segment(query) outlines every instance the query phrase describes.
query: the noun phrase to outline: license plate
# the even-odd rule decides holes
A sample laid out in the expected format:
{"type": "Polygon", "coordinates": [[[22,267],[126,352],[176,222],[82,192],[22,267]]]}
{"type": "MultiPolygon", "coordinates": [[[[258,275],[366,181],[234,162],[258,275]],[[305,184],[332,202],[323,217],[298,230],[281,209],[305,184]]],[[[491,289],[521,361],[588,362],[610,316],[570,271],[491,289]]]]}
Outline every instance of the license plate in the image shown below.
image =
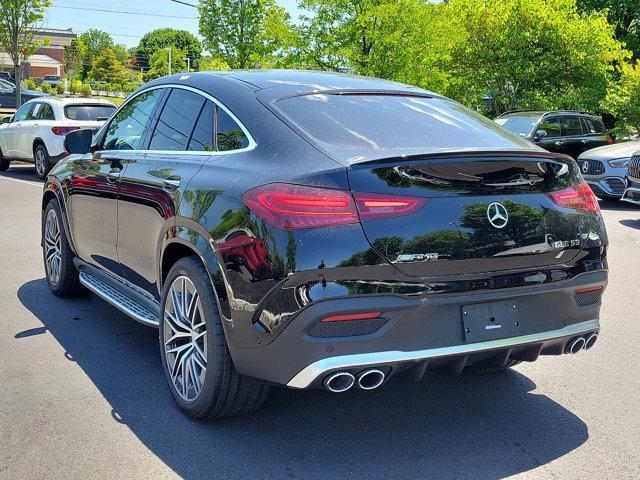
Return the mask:
{"type": "Polygon", "coordinates": [[[480,304],[468,305],[462,307],[462,315],[465,338],[467,342],[478,342],[512,337],[521,335],[521,330],[519,309],[516,301],[505,301],[480,304]]]}

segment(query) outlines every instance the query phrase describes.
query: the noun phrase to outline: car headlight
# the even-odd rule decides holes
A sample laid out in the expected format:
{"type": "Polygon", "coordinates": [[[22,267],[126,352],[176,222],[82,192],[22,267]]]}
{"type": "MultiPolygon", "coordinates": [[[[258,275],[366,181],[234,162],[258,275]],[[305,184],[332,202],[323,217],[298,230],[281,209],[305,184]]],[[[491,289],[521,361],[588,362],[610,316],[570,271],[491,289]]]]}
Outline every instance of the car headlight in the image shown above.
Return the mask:
{"type": "Polygon", "coordinates": [[[630,158],[621,158],[619,159],[609,160],[608,162],[610,166],[616,168],[627,167],[629,162],[630,162],[630,158]]]}

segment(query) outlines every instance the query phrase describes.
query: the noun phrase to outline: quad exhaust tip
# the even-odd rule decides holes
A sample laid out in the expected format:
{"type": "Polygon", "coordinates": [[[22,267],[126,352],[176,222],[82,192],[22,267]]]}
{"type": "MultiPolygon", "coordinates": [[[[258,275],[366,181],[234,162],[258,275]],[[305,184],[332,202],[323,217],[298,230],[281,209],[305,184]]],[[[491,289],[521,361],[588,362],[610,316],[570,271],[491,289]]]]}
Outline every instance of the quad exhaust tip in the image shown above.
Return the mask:
{"type": "Polygon", "coordinates": [[[385,378],[385,374],[381,371],[377,369],[373,368],[364,371],[358,374],[357,383],[358,387],[364,390],[372,390],[380,386],[384,382],[385,378]]]}
{"type": "Polygon", "coordinates": [[[586,336],[584,345],[583,349],[588,350],[592,348],[596,342],[598,337],[598,333],[590,333],[592,334],[586,336]]]}
{"type": "Polygon", "coordinates": [[[565,349],[565,353],[574,354],[578,353],[579,351],[585,347],[585,338],[583,337],[575,337],[574,339],[570,340],[565,349]]]}
{"type": "Polygon", "coordinates": [[[324,380],[323,384],[324,388],[331,392],[336,393],[344,392],[352,388],[355,383],[355,376],[348,372],[338,372],[329,376],[324,380]]]}

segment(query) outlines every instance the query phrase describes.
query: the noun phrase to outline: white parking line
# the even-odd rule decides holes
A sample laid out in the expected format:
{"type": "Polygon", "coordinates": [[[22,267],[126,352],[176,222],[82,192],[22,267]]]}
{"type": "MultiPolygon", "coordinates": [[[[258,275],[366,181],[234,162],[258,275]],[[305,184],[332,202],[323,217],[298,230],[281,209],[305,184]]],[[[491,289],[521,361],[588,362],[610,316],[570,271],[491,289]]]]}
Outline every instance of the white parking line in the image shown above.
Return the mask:
{"type": "Polygon", "coordinates": [[[42,183],[31,181],[20,179],[4,176],[0,175],[0,179],[2,179],[20,183],[22,183],[42,188],[42,183]]]}

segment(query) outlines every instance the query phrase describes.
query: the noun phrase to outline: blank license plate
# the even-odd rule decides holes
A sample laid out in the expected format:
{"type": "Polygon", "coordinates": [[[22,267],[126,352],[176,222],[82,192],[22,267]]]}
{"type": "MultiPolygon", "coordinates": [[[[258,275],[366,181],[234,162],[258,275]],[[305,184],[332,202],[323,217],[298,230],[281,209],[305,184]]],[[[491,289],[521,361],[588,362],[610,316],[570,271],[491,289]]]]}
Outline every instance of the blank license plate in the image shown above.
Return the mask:
{"type": "Polygon", "coordinates": [[[506,301],[481,304],[468,305],[462,307],[462,315],[465,338],[467,342],[478,342],[512,337],[521,335],[521,330],[519,309],[516,301],[506,301]]]}

